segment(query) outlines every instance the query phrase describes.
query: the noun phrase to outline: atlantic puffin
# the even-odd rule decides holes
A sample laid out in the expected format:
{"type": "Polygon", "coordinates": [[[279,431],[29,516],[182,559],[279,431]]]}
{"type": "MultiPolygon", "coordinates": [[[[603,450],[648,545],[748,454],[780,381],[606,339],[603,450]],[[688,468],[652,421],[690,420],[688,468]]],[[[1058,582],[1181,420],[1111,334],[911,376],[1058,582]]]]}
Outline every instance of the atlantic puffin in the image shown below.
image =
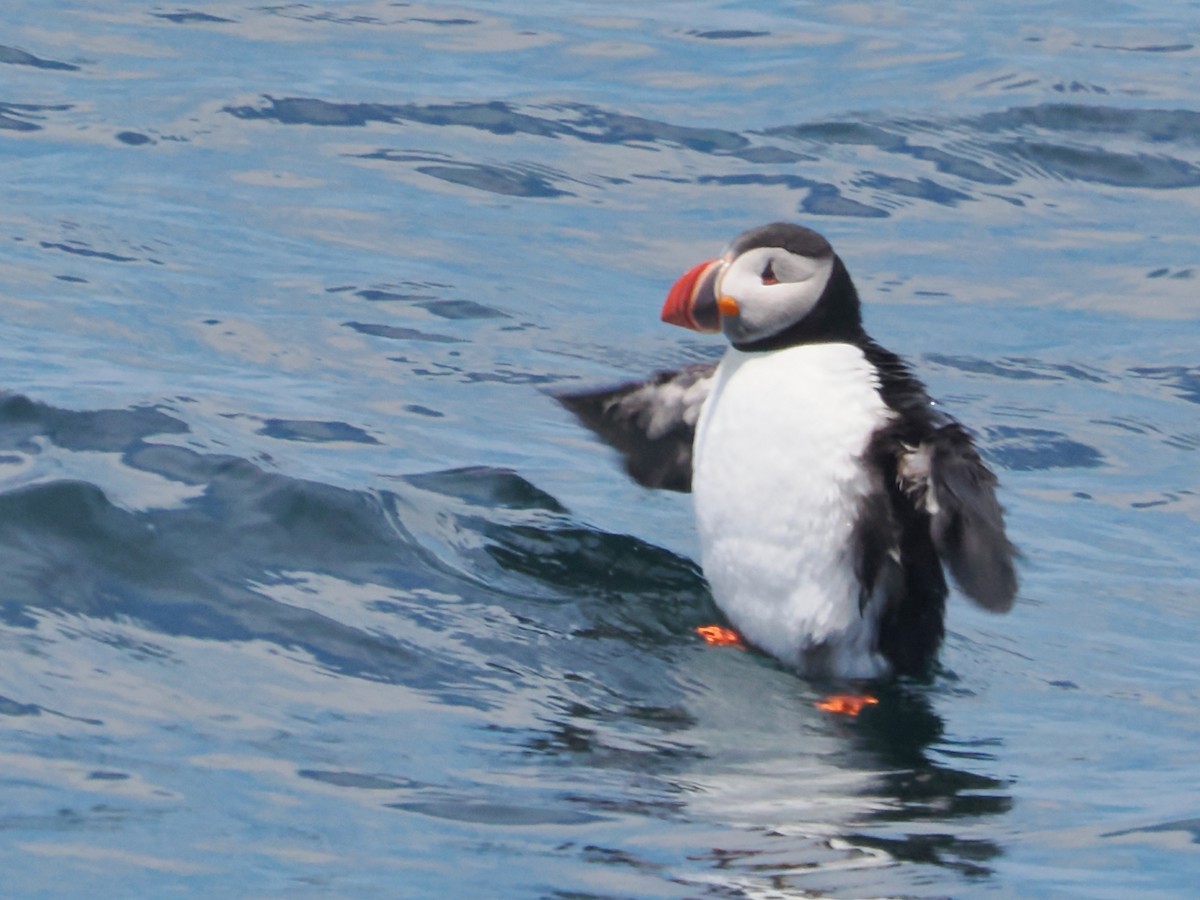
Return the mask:
{"type": "Polygon", "coordinates": [[[948,570],[964,594],[987,611],[1007,612],[1017,592],[1016,557],[995,492],[998,480],[982,460],[967,430],[932,401],[904,361],[875,342],[863,329],[859,297],[845,265],[822,234],[796,224],[774,223],[743,232],[720,256],[691,268],[671,286],[662,310],[663,321],[700,332],[722,333],[730,345],[718,363],[693,365],[614,388],[559,395],[557,399],[622,455],[629,475],[644,486],[692,493],[703,570],[716,604],[744,641],[812,678],[871,679],[894,674],[927,674],[943,639],[948,570]]]}

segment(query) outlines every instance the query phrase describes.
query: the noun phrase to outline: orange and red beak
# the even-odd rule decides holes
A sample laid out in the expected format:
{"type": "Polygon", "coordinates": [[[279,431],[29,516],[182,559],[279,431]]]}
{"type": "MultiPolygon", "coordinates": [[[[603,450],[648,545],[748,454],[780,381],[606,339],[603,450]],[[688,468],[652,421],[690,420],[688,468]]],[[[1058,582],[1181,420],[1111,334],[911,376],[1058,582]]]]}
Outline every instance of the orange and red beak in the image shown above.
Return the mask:
{"type": "MultiPolygon", "coordinates": [[[[719,332],[721,328],[720,316],[723,310],[719,302],[717,284],[725,259],[717,259],[704,262],[694,267],[677,280],[670,290],[662,309],[661,317],[664,322],[702,332],[719,332]]],[[[727,300],[723,307],[729,310],[732,299],[720,298],[727,300]]],[[[736,304],[731,310],[736,311],[736,304]]]]}

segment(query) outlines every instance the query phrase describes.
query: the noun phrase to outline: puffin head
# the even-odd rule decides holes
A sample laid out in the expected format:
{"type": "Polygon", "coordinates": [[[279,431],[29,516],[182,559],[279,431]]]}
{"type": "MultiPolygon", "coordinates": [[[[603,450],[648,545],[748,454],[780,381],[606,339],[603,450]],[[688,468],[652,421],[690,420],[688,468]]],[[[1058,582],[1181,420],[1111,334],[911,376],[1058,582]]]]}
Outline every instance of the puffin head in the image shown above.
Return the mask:
{"type": "Polygon", "coordinates": [[[790,344],[852,339],[862,334],[858,297],[846,269],[825,238],[811,229],[788,223],[774,223],[747,231],[733,240],[721,257],[703,262],[689,270],[672,286],[661,313],[665,322],[703,332],[723,332],[736,348],[748,350],[769,349],[790,344]]]}

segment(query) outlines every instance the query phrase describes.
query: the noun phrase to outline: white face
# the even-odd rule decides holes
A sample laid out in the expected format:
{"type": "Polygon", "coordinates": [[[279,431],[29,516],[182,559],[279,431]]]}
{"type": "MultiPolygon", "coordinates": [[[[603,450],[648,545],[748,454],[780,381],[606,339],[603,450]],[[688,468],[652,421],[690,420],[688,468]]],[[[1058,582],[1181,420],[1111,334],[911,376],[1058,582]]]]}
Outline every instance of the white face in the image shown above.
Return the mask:
{"type": "Polygon", "coordinates": [[[718,296],[730,296],[738,305],[738,315],[722,315],[722,329],[731,342],[744,343],[770,337],[804,318],[820,299],[833,271],[833,255],[818,259],[797,255],[778,247],[761,247],[746,251],[728,263],[717,284],[718,296]]]}

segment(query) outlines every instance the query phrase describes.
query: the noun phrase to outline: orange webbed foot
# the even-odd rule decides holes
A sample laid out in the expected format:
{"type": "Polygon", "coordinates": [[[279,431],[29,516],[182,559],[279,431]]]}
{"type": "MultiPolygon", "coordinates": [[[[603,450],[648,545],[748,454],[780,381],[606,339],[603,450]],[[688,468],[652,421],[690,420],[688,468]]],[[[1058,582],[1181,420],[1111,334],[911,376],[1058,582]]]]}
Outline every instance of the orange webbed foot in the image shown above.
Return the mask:
{"type": "Polygon", "coordinates": [[[832,694],[814,704],[817,708],[831,713],[855,717],[867,706],[877,705],[879,701],[876,697],[866,694],[832,694]]]}
{"type": "Polygon", "coordinates": [[[695,628],[695,632],[708,644],[714,646],[732,646],[746,650],[746,646],[736,631],[719,625],[708,625],[695,628]]]}

